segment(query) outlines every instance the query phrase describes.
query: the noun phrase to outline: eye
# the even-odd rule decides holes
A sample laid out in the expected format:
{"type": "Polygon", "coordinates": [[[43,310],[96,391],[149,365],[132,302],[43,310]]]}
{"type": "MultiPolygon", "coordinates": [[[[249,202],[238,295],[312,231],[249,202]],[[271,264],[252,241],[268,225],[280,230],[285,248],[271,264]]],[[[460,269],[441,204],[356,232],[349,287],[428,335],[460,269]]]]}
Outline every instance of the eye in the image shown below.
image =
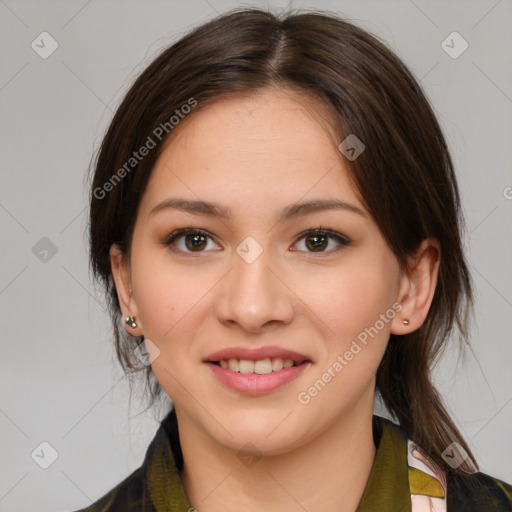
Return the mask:
{"type": "Polygon", "coordinates": [[[307,252],[319,252],[323,253],[327,252],[329,253],[340,248],[339,246],[347,246],[350,244],[350,240],[346,237],[335,231],[321,228],[315,229],[311,229],[300,236],[299,241],[304,240],[307,252]],[[338,247],[326,251],[325,249],[333,239],[338,245],[338,247]]]}
{"type": "Polygon", "coordinates": [[[183,228],[185,229],[180,229],[168,235],[162,243],[166,246],[175,246],[179,250],[183,252],[204,252],[203,249],[208,246],[208,239],[213,240],[208,233],[202,230],[194,228],[183,228]],[[178,240],[183,239],[184,244],[177,244],[176,241],[180,241],[178,240]]]}
{"type": "MultiPolygon", "coordinates": [[[[173,246],[173,250],[177,250],[186,253],[197,253],[204,252],[208,247],[208,241],[210,240],[218,247],[208,232],[195,228],[185,228],[174,231],[165,238],[162,244],[166,246],[173,246]]],[[[299,239],[294,245],[303,240],[305,241],[306,252],[321,253],[328,253],[332,252],[341,246],[347,246],[351,243],[347,237],[335,231],[328,229],[320,228],[314,229],[310,229],[299,235],[299,239]],[[339,246],[328,250],[325,250],[333,240],[339,246]]]]}

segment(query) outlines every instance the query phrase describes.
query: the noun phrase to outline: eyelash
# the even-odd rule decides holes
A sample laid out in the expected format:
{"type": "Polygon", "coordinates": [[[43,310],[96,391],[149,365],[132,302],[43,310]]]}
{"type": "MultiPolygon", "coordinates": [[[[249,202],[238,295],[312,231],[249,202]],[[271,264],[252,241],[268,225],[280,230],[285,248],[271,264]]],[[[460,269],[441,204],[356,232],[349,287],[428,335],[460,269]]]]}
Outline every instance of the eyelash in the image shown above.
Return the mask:
{"type": "MultiPolygon", "coordinates": [[[[350,245],[351,241],[345,236],[333,230],[322,228],[321,226],[318,228],[309,229],[299,234],[296,243],[310,235],[318,235],[327,237],[334,240],[340,244],[337,248],[326,251],[299,251],[315,255],[324,255],[333,253],[341,248],[350,245]]],[[[183,228],[175,231],[166,236],[162,243],[165,246],[170,246],[179,238],[188,234],[197,235],[202,235],[213,239],[208,232],[198,228],[183,228]]],[[[180,249],[172,249],[189,255],[199,254],[206,251],[199,251],[195,252],[191,251],[184,251],[180,249]]]]}

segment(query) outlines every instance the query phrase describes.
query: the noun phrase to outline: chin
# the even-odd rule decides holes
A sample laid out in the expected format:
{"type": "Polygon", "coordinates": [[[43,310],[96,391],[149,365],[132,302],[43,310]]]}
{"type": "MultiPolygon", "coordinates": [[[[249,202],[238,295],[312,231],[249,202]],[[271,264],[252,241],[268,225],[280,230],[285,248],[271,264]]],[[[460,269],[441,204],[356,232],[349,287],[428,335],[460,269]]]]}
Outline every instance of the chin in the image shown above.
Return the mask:
{"type": "MultiPolygon", "coordinates": [[[[278,455],[289,452],[295,446],[300,444],[300,440],[306,438],[308,430],[303,423],[301,431],[296,431],[296,426],[288,423],[289,419],[283,420],[287,415],[279,414],[277,420],[272,416],[268,420],[262,422],[260,417],[259,423],[241,420],[236,422],[236,429],[232,428],[228,428],[229,434],[223,431],[220,438],[216,437],[220,443],[229,448],[236,451],[242,450],[251,452],[254,451],[253,455],[262,455],[269,456],[278,455]]],[[[235,425],[234,421],[231,425],[235,425]]]]}

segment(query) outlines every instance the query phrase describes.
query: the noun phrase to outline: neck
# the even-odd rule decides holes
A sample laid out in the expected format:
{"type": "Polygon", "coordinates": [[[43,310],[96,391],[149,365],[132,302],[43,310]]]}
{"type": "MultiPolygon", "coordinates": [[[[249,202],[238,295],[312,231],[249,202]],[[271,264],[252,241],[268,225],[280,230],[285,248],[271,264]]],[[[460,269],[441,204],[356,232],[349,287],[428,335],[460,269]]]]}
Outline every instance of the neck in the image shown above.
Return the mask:
{"type": "Polygon", "coordinates": [[[180,441],[184,462],[181,478],[184,490],[191,505],[199,512],[227,512],[243,510],[250,512],[262,511],[279,512],[306,510],[321,510],[325,512],[355,512],[361,499],[371,471],[376,452],[372,429],[373,398],[370,405],[334,421],[323,433],[299,448],[277,455],[263,456],[258,460],[249,461],[246,465],[240,463],[237,452],[218,443],[194,425],[186,416],[177,414],[180,427],[180,441]]]}

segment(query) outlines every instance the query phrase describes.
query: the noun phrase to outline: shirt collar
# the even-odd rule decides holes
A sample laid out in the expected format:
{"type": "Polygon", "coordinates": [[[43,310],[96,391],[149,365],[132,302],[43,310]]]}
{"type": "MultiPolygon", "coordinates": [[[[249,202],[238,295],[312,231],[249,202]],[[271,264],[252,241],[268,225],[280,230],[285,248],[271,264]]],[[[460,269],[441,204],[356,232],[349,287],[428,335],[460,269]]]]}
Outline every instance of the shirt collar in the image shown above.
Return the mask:
{"type": "MultiPolygon", "coordinates": [[[[357,512],[392,511],[411,512],[411,508],[407,456],[407,437],[399,426],[382,417],[373,415],[373,435],[377,450],[375,460],[357,512]]],[[[144,462],[144,483],[143,510],[154,510],[158,512],[188,512],[191,508],[183,488],[179,474],[183,466],[183,461],[174,408],[163,420],[156,434],[148,448],[144,462]]]]}

